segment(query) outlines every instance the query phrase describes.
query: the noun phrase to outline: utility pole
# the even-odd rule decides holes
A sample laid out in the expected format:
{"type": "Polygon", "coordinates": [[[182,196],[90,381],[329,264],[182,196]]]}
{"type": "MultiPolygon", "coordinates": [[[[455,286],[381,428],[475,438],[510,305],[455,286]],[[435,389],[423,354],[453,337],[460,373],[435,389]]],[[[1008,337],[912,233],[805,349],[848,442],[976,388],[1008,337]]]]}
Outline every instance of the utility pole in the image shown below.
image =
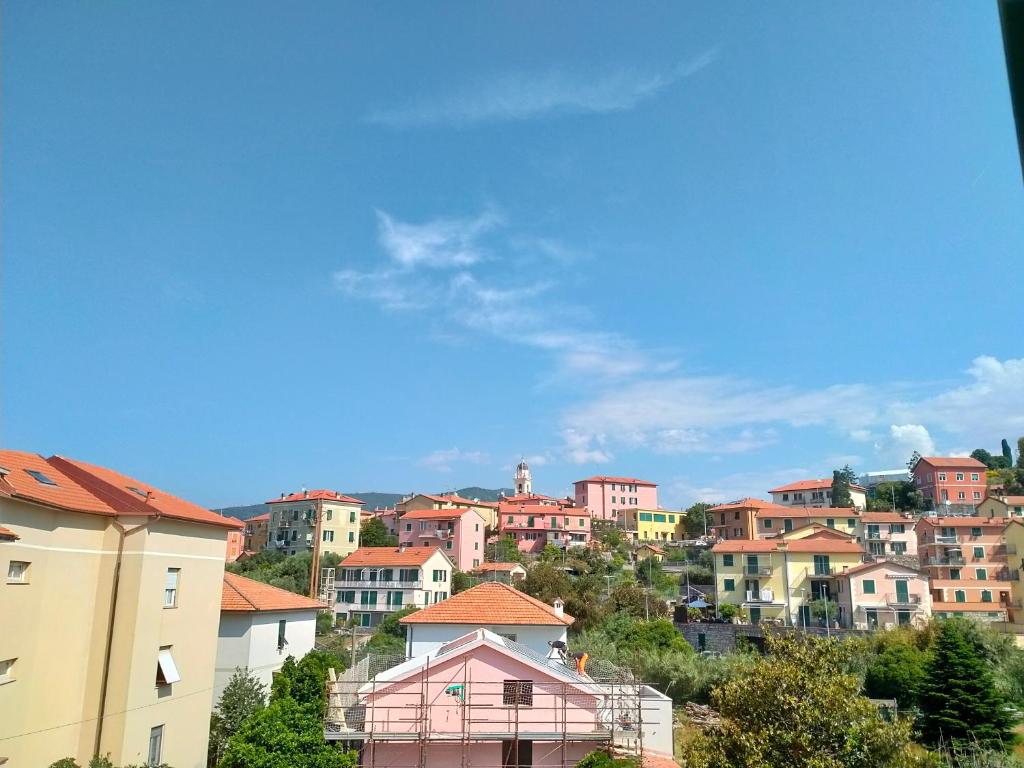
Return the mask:
{"type": "Polygon", "coordinates": [[[323,499],[318,499],[314,508],[314,524],[313,547],[310,580],[310,592],[309,597],[315,600],[318,596],[319,576],[320,548],[322,509],[323,499]]]}

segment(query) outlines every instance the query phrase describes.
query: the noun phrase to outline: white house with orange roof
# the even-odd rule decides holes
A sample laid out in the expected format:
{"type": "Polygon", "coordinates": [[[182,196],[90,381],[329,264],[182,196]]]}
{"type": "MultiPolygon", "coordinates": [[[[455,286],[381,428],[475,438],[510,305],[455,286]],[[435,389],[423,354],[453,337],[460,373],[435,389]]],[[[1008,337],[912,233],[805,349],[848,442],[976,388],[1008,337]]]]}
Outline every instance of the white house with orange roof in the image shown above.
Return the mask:
{"type": "Polygon", "coordinates": [[[344,557],[358,548],[362,506],[364,502],[336,491],[320,489],[316,490],[304,490],[266,501],[270,507],[269,548],[291,555],[313,550],[315,533],[320,532],[319,553],[333,552],[344,557]]]}
{"type": "Polygon", "coordinates": [[[397,524],[399,543],[411,547],[437,548],[443,550],[460,571],[469,571],[480,566],[484,559],[487,523],[483,516],[472,508],[443,508],[439,509],[418,509],[405,512],[397,524]]]}
{"type": "Polygon", "coordinates": [[[561,601],[548,605],[506,584],[498,582],[485,582],[457,594],[445,601],[403,617],[399,622],[407,628],[407,655],[411,657],[421,656],[477,628],[483,628],[510,639],[544,656],[551,651],[550,641],[566,642],[568,628],[575,620],[565,612],[561,601]]]}
{"type": "Polygon", "coordinates": [[[409,606],[424,607],[447,600],[450,595],[454,563],[437,547],[400,547],[361,547],[344,559],[336,568],[334,610],[338,621],[352,621],[359,626],[375,627],[387,615],[409,606]]]}
{"type": "Polygon", "coordinates": [[[214,702],[218,700],[222,691],[236,668],[246,669],[269,687],[275,672],[279,670],[289,655],[299,659],[314,648],[317,613],[325,607],[315,600],[238,575],[225,572],[223,580],[214,687],[214,702]]]}
{"type": "Polygon", "coordinates": [[[108,754],[115,764],[205,765],[214,681],[221,592],[228,533],[237,530],[235,522],[142,481],[102,467],[63,457],[2,450],[0,458],[0,567],[7,576],[0,586],[0,752],[11,767],[48,765],[68,755],[85,765],[94,754],[108,754]]]}
{"type": "MultiPolygon", "coordinates": [[[[806,507],[817,508],[830,507],[832,503],[832,478],[827,478],[795,481],[769,490],[774,504],[793,507],[806,507]]],[[[867,489],[857,484],[850,484],[850,494],[853,507],[863,511],[866,507],[866,499],[867,489]]]]}

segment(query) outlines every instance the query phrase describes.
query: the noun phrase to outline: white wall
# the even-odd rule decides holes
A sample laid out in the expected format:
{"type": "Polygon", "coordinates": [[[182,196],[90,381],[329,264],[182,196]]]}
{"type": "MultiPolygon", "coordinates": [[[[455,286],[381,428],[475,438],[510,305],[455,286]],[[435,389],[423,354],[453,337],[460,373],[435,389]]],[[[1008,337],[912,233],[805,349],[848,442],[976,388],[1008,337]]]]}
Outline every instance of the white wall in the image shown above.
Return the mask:
{"type": "Polygon", "coordinates": [[[299,660],[314,647],[316,620],[316,610],[290,611],[239,613],[223,613],[221,618],[215,679],[214,704],[219,700],[220,694],[236,667],[246,667],[260,679],[269,689],[274,672],[280,669],[289,654],[299,660]],[[277,647],[278,633],[278,623],[285,619],[287,644],[280,652],[277,647]]]}
{"type": "Polygon", "coordinates": [[[433,651],[445,643],[467,634],[481,627],[500,635],[514,635],[516,642],[546,656],[550,650],[548,640],[567,641],[567,627],[563,625],[497,625],[427,624],[408,624],[407,653],[414,658],[433,651]]]}

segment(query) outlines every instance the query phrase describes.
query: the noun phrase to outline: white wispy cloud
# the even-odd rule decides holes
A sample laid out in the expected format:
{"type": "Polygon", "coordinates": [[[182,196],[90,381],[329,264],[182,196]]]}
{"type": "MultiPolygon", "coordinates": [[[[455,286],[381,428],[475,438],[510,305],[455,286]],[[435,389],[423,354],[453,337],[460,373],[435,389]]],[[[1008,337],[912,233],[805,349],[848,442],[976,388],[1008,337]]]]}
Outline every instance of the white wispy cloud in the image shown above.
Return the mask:
{"type": "Polygon", "coordinates": [[[395,128],[449,124],[458,126],[486,122],[527,120],[552,115],[580,113],[604,113],[628,110],[662,92],[674,84],[697,73],[714,62],[718,54],[718,48],[711,48],[667,71],[646,71],[623,67],[594,76],[585,76],[558,70],[538,72],[506,72],[479,79],[453,92],[422,99],[410,104],[372,110],[366,117],[368,122],[395,128]]]}
{"type": "Polygon", "coordinates": [[[458,448],[436,450],[418,460],[417,465],[439,472],[451,472],[456,464],[468,464],[479,465],[487,463],[489,459],[488,454],[480,451],[464,451],[458,448]]]}

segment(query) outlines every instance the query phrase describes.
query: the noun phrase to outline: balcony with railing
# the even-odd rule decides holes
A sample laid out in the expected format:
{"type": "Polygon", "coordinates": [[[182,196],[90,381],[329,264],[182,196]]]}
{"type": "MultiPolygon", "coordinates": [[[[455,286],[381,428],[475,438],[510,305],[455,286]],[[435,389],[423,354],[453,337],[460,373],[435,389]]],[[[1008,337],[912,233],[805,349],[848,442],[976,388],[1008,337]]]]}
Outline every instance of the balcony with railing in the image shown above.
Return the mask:
{"type": "Polygon", "coordinates": [[[958,537],[955,535],[943,535],[935,534],[929,543],[939,545],[950,545],[959,543],[958,537]]]}
{"type": "Polygon", "coordinates": [[[808,576],[821,578],[832,577],[838,574],[838,569],[832,566],[818,565],[814,565],[813,567],[808,569],[808,576]]]}
{"type": "Polygon", "coordinates": [[[354,612],[380,611],[393,612],[401,610],[413,603],[397,604],[387,604],[386,600],[378,600],[374,602],[338,602],[333,604],[336,611],[354,612]]]}
{"type": "Polygon", "coordinates": [[[920,607],[922,600],[921,595],[911,594],[904,595],[892,594],[885,595],[885,601],[888,606],[896,608],[904,607],[909,608],[916,608],[920,607]]]}
{"type": "Polygon", "coordinates": [[[932,566],[963,566],[966,562],[962,555],[953,555],[949,556],[933,556],[926,559],[925,564],[932,566]]]}
{"type": "Polygon", "coordinates": [[[354,589],[419,589],[423,587],[423,580],[382,580],[360,579],[335,579],[335,588],[354,589]]]}
{"type": "Polygon", "coordinates": [[[770,577],[773,572],[773,566],[760,564],[756,565],[750,564],[744,565],[744,574],[748,576],[770,577]]]}

